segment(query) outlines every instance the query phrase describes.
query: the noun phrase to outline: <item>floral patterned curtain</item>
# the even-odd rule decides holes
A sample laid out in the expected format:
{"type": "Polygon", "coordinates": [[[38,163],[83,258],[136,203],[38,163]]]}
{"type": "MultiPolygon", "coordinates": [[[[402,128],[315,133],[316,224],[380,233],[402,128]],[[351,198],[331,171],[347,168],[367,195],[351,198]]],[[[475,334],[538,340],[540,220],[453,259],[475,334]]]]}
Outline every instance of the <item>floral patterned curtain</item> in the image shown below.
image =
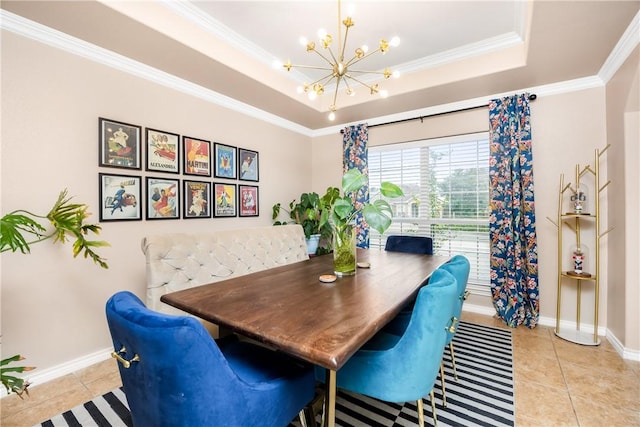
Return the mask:
{"type": "Polygon", "coordinates": [[[495,309],[509,326],[514,327],[523,324],[531,328],[535,327],[539,318],[538,262],[535,222],[533,168],[530,114],[528,93],[491,101],[489,105],[490,135],[490,232],[491,252],[490,256],[492,297],[495,309]]]}
{"type": "MultiPolygon", "coordinates": [[[[343,132],[343,174],[352,169],[358,169],[362,173],[368,176],[368,151],[367,147],[368,139],[368,124],[357,125],[346,127],[343,132]]],[[[369,248],[369,227],[360,213],[356,219],[357,233],[357,246],[363,248],[369,248]]],[[[356,204],[361,204],[369,201],[369,186],[367,182],[357,194],[353,195],[356,204]]]]}

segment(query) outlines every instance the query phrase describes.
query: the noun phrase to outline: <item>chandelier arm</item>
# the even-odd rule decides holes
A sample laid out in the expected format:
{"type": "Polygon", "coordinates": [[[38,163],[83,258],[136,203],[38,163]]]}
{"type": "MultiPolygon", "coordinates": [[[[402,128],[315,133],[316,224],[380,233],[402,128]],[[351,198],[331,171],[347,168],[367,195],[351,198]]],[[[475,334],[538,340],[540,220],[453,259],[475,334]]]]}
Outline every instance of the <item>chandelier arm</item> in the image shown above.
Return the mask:
{"type": "MultiPolygon", "coordinates": [[[[342,39],[341,24],[342,20],[341,15],[341,0],[338,0],[338,23],[337,27],[338,37],[338,45],[342,44],[342,39]]],[[[346,35],[345,37],[345,44],[346,42],[346,35]]],[[[335,61],[335,56],[334,59],[335,61]]]]}
{"type": "Polygon", "coordinates": [[[380,48],[368,53],[359,59],[355,54],[348,62],[345,66],[346,67],[356,64],[361,61],[376,53],[380,51],[380,48]]]}
{"type": "Polygon", "coordinates": [[[375,89],[370,85],[349,74],[345,74],[344,78],[345,77],[351,79],[363,86],[371,90],[375,89]]]}
{"type": "Polygon", "coordinates": [[[374,74],[383,75],[386,73],[383,71],[377,71],[363,70],[359,70],[349,69],[350,72],[355,73],[359,73],[374,74]]]}
{"type": "Polygon", "coordinates": [[[346,49],[347,39],[348,37],[349,27],[346,27],[345,34],[340,54],[340,62],[343,62],[344,60],[344,56],[346,49]]]}
{"type": "Polygon", "coordinates": [[[348,92],[352,92],[352,89],[350,85],[349,86],[348,78],[345,78],[348,77],[349,76],[345,76],[345,77],[343,80],[344,83],[348,91],[348,92]]]}
{"type": "Polygon", "coordinates": [[[332,105],[333,109],[331,110],[334,111],[337,109],[336,104],[337,97],[338,93],[338,91],[342,77],[340,76],[337,77],[337,81],[335,87],[335,88],[332,105]]]}
{"type": "Polygon", "coordinates": [[[299,65],[295,65],[291,64],[290,67],[293,68],[297,68],[314,69],[328,71],[332,71],[333,69],[333,67],[327,67],[315,66],[299,65]]]}
{"type": "Polygon", "coordinates": [[[334,70],[333,69],[333,66],[335,62],[337,62],[331,48],[327,48],[327,49],[331,55],[331,58],[332,56],[334,62],[331,62],[328,58],[318,51],[314,49],[313,52],[314,52],[318,55],[324,60],[332,67],[328,69],[334,70]]]}
{"type": "Polygon", "coordinates": [[[321,82],[321,81],[326,80],[326,82],[322,85],[325,85],[330,82],[333,76],[333,74],[331,73],[324,76],[309,84],[308,86],[312,87],[314,85],[321,82]]]}
{"type": "Polygon", "coordinates": [[[334,73],[331,73],[317,80],[316,83],[321,81],[324,80],[323,85],[324,86],[328,85],[335,77],[333,74],[334,73]]]}

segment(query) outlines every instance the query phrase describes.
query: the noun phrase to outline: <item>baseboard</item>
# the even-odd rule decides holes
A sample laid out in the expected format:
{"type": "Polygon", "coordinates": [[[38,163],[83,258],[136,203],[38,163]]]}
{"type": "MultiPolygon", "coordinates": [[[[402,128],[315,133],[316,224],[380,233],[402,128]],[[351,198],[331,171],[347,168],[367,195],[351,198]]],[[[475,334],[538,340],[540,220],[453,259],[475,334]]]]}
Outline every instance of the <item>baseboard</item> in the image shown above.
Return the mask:
{"type": "MultiPolygon", "coordinates": [[[[620,341],[611,331],[604,327],[598,327],[598,335],[602,337],[606,337],[616,351],[623,359],[635,361],[640,361],[640,350],[633,350],[624,347],[620,341]]],[[[495,310],[491,307],[475,305],[465,303],[463,306],[463,311],[475,313],[490,316],[495,316],[495,310]]],[[[554,328],[556,327],[556,319],[554,318],[540,316],[538,323],[539,325],[554,328]]],[[[572,330],[576,328],[576,322],[564,321],[560,321],[560,329],[568,329],[572,330]]],[[[580,330],[589,333],[593,333],[594,330],[593,325],[580,323],[580,330]]]]}
{"type": "MultiPolygon", "coordinates": [[[[27,376],[22,376],[36,386],[47,382],[81,370],[108,359],[110,358],[111,348],[106,348],[106,349],[95,352],[61,364],[50,368],[41,370],[37,369],[31,374],[27,376]]],[[[0,392],[0,397],[5,397],[7,394],[6,390],[3,386],[0,392]]]]}

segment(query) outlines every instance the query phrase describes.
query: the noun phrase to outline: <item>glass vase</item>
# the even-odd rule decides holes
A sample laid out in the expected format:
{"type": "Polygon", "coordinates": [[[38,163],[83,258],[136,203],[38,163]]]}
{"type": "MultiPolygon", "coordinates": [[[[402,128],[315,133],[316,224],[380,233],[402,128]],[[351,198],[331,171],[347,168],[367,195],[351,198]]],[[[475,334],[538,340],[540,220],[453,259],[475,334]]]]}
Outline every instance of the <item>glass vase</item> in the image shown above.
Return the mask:
{"type": "Polygon", "coordinates": [[[333,226],[333,246],[334,268],[334,273],[338,276],[351,275],[355,274],[356,268],[356,227],[353,225],[346,225],[342,226],[333,226]]]}

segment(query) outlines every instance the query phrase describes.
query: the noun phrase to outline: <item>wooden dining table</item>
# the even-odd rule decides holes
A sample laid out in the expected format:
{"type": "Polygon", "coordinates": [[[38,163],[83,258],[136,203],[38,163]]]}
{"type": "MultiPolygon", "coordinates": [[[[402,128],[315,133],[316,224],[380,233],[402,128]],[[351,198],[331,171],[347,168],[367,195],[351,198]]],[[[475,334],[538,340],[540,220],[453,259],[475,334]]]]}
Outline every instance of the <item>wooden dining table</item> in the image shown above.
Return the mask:
{"type": "Polygon", "coordinates": [[[333,258],[330,254],[221,281],[163,295],[161,301],[184,311],[318,366],[326,368],[324,425],[333,427],[335,422],[336,373],[356,351],[396,315],[402,308],[416,296],[419,289],[439,266],[448,261],[448,257],[382,251],[377,249],[358,249],[357,258],[359,264],[368,263],[369,268],[358,268],[355,275],[339,277],[335,282],[325,283],[318,280],[321,275],[333,274],[333,258]]]}

